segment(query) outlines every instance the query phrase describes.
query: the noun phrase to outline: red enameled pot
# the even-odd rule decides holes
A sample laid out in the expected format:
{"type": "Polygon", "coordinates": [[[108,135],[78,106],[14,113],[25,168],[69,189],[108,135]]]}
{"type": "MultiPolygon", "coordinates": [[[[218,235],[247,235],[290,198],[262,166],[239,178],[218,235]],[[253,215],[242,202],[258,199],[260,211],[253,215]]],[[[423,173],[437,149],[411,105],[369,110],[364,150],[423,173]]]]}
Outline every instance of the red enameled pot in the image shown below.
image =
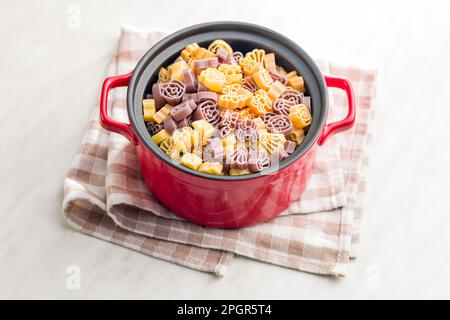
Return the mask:
{"type": "Polygon", "coordinates": [[[202,225],[225,228],[234,228],[248,226],[269,220],[279,214],[301,195],[311,174],[316,149],[325,142],[328,137],[342,130],[352,127],[355,119],[355,107],[354,96],[351,84],[346,79],[322,75],[317,66],[307,53],[292,41],[280,34],[264,27],[240,22],[214,22],[195,25],[179,31],[163,39],[150,49],[141,59],[133,71],[124,75],[109,77],[103,83],[100,102],[100,122],[104,129],[123,135],[136,146],[142,174],[149,188],[162,204],[179,216],[202,225]],[[303,77],[306,85],[306,95],[310,95],[313,121],[301,146],[291,155],[281,163],[278,171],[256,173],[242,176],[214,176],[195,171],[182,166],[168,158],[152,140],[146,128],[142,114],[142,99],[147,93],[151,93],[151,86],[156,81],[159,68],[168,66],[186,45],[196,42],[201,46],[206,46],[215,39],[222,39],[228,42],[234,50],[244,52],[259,48],[275,53],[278,64],[288,70],[298,70],[303,77]],[[108,93],[112,88],[127,86],[127,105],[130,124],[115,121],[108,116],[107,107],[108,93]],[[336,87],[345,91],[348,98],[348,113],[344,120],[326,124],[328,109],[327,87],[336,87]]]}

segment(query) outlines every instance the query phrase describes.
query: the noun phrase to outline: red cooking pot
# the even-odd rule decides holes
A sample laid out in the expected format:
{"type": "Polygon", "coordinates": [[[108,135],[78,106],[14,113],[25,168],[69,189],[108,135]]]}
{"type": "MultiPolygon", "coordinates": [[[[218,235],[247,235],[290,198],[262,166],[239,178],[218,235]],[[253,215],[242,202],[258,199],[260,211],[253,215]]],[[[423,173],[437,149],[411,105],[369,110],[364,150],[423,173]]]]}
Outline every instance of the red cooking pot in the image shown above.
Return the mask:
{"type": "Polygon", "coordinates": [[[346,79],[322,75],[317,66],[307,53],[292,41],[280,34],[264,27],[240,22],[214,22],[192,26],[177,32],[163,39],[151,48],[141,59],[134,70],[128,74],[106,78],[103,84],[100,102],[100,124],[107,130],[123,135],[136,146],[142,174],[151,191],[165,207],[187,220],[206,226],[226,228],[234,228],[247,226],[266,221],[278,215],[294,201],[299,199],[311,174],[316,148],[323,144],[328,137],[342,130],[352,127],[355,119],[355,105],[353,92],[350,82],[346,79]],[[186,45],[196,42],[201,46],[206,46],[215,39],[222,39],[228,42],[234,50],[245,52],[258,48],[275,53],[278,64],[288,70],[298,70],[303,77],[306,85],[306,95],[310,95],[313,120],[304,140],[294,153],[280,163],[278,170],[239,176],[214,176],[189,169],[170,159],[152,140],[146,128],[142,113],[142,100],[147,93],[151,93],[151,85],[156,82],[159,69],[169,65],[186,45]],[[108,116],[107,107],[108,93],[112,88],[127,86],[127,107],[130,124],[115,121],[108,116]],[[327,124],[328,104],[327,87],[336,87],[345,91],[348,98],[348,113],[344,120],[327,124]]]}

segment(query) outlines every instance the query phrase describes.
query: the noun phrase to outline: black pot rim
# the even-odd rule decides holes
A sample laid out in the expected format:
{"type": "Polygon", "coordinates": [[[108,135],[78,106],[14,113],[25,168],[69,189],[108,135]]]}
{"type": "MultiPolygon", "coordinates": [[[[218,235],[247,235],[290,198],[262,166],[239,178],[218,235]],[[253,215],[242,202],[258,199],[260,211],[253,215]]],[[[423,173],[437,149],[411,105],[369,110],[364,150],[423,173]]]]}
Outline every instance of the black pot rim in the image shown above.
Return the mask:
{"type": "MultiPolygon", "coordinates": [[[[234,21],[218,21],[193,25],[173,33],[162,39],[147,51],[135,67],[127,89],[127,106],[128,114],[133,130],[145,147],[163,161],[180,171],[194,176],[212,180],[235,181],[254,179],[274,172],[270,168],[257,173],[235,176],[225,176],[206,174],[183,166],[179,163],[170,159],[153,141],[145,127],[142,114],[142,99],[145,93],[142,88],[148,87],[149,83],[142,83],[142,78],[155,56],[161,60],[167,47],[179,44],[184,41],[181,48],[192,42],[187,39],[199,34],[214,35],[215,38],[207,38],[211,41],[219,38],[227,41],[227,33],[233,32],[234,37],[242,31],[242,38],[249,37],[253,34],[272,42],[282,44],[285,50],[295,55],[308,70],[309,77],[305,78],[306,91],[317,91],[316,97],[311,95],[311,99],[313,115],[313,122],[301,145],[288,158],[281,162],[277,172],[291,165],[303,156],[317,141],[325,123],[328,111],[328,92],[322,74],[314,61],[303,49],[290,39],[279,33],[268,28],[253,24],[234,21]]],[[[155,78],[156,74],[154,73],[145,77],[155,78]]],[[[165,63],[159,63],[157,70],[165,63]]],[[[305,77],[304,70],[299,72],[305,77]]],[[[253,42],[253,37],[248,39],[253,42]]]]}

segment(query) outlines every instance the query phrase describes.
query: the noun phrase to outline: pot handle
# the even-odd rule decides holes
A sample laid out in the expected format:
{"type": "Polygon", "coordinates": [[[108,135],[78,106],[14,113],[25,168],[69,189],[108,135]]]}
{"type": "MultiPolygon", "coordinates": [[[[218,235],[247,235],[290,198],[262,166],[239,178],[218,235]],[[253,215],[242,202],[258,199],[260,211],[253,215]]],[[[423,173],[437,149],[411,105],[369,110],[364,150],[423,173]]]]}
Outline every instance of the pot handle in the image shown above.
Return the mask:
{"type": "Polygon", "coordinates": [[[342,120],[335,122],[330,123],[325,125],[323,129],[322,134],[317,142],[321,145],[332,135],[341,131],[351,128],[355,122],[355,118],[356,110],[354,92],[350,81],[344,78],[331,76],[324,76],[325,82],[328,87],[333,87],[341,89],[345,91],[347,95],[348,103],[348,112],[346,117],[342,120]]]}
{"type": "Polygon", "coordinates": [[[106,130],[120,134],[127,138],[132,144],[137,144],[137,138],[134,133],[130,124],[125,123],[114,120],[109,117],[107,107],[109,91],[117,87],[121,87],[128,86],[129,81],[132,75],[132,72],[125,74],[116,76],[112,76],[105,79],[103,83],[101,92],[100,101],[100,123],[102,127],[106,130]]]}

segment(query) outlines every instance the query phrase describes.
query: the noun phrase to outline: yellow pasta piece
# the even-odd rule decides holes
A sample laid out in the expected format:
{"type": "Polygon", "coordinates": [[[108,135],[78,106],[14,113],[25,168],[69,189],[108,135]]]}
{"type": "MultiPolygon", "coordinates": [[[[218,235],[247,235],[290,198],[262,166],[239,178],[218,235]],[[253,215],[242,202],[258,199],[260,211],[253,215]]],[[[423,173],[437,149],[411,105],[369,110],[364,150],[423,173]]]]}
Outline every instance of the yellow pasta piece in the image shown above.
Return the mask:
{"type": "Polygon", "coordinates": [[[286,74],[286,76],[288,79],[288,80],[296,76],[297,76],[297,71],[293,70],[295,71],[292,71],[286,74]]]}
{"type": "Polygon", "coordinates": [[[294,142],[298,145],[304,140],[305,136],[303,129],[294,128],[291,132],[288,137],[289,139],[290,140],[294,142]]]}
{"type": "Polygon", "coordinates": [[[153,119],[156,123],[161,124],[162,124],[164,120],[170,113],[173,107],[168,104],[167,104],[164,106],[158,111],[153,115],[153,119]]]}
{"type": "Polygon", "coordinates": [[[242,74],[242,70],[240,66],[238,65],[221,64],[218,68],[218,70],[224,74],[226,76],[225,85],[237,84],[241,82],[243,78],[242,74]]]}
{"type": "Polygon", "coordinates": [[[221,141],[225,151],[225,158],[227,158],[233,154],[237,141],[237,140],[234,134],[229,134],[229,135],[221,139],[221,141]]]}
{"type": "Polygon", "coordinates": [[[267,112],[272,110],[272,102],[268,95],[266,91],[260,89],[256,91],[255,91],[248,105],[248,106],[252,112],[253,112],[257,115],[261,115],[267,112]]]}
{"type": "Polygon", "coordinates": [[[240,65],[245,75],[247,76],[251,75],[260,70],[261,67],[260,66],[255,60],[252,60],[248,58],[241,58],[239,61],[239,65],[240,65]]]}
{"type": "Polygon", "coordinates": [[[255,49],[250,52],[246,53],[245,58],[249,59],[256,62],[258,65],[263,66],[265,54],[265,51],[261,49],[255,49]]]}
{"type": "Polygon", "coordinates": [[[158,82],[161,83],[166,83],[170,81],[170,75],[167,69],[163,67],[161,67],[159,72],[158,75],[158,82]]]}
{"type": "Polygon", "coordinates": [[[202,146],[197,146],[199,147],[194,147],[192,153],[201,158],[203,158],[203,150],[202,146]]]}
{"type": "Polygon", "coordinates": [[[191,139],[191,143],[194,149],[200,147],[201,150],[202,142],[202,138],[200,132],[196,130],[192,130],[191,134],[190,135],[191,139]]]}
{"type": "Polygon", "coordinates": [[[241,170],[237,169],[230,169],[229,173],[231,176],[242,175],[251,174],[250,170],[246,169],[241,170]]]}
{"type": "Polygon", "coordinates": [[[172,150],[174,147],[174,145],[172,137],[169,137],[161,142],[159,147],[160,147],[161,150],[167,154],[169,154],[172,150]]]}
{"type": "Polygon", "coordinates": [[[301,129],[311,124],[312,120],[311,114],[310,113],[306,105],[302,104],[298,104],[300,105],[295,105],[291,107],[290,114],[290,118],[293,124],[296,128],[301,129]]]}
{"type": "Polygon", "coordinates": [[[192,60],[194,51],[198,49],[199,49],[199,45],[196,43],[192,43],[185,47],[186,48],[182,50],[180,55],[186,62],[190,62],[192,60]]]}
{"type": "Polygon", "coordinates": [[[215,128],[210,123],[205,120],[197,120],[192,123],[192,126],[200,135],[202,143],[203,146],[207,144],[207,140],[214,134],[215,130],[215,128]]]}
{"type": "Polygon", "coordinates": [[[242,87],[238,90],[238,94],[239,94],[245,97],[246,103],[250,100],[253,95],[254,94],[250,91],[242,87]]]}
{"type": "Polygon", "coordinates": [[[201,48],[197,48],[193,53],[193,59],[197,60],[216,57],[215,53],[212,52],[204,48],[200,47],[201,48]]]}
{"type": "Polygon", "coordinates": [[[279,66],[276,67],[276,68],[278,72],[280,72],[282,75],[287,76],[288,73],[287,72],[283,67],[279,66]]]}
{"type": "Polygon", "coordinates": [[[152,136],[152,140],[157,144],[159,145],[165,140],[169,138],[170,138],[170,134],[164,129],[160,131],[159,132],[152,136]]]}
{"type": "Polygon", "coordinates": [[[222,92],[224,86],[226,81],[226,79],[225,75],[221,72],[214,68],[206,68],[208,69],[204,70],[200,73],[199,80],[206,87],[210,90],[218,93],[222,92]]]}
{"type": "Polygon", "coordinates": [[[258,116],[254,113],[248,108],[243,108],[243,109],[239,111],[238,115],[238,119],[241,120],[249,119],[253,119],[257,117],[258,116]]]}
{"type": "Polygon", "coordinates": [[[265,69],[269,70],[276,69],[275,54],[273,53],[268,53],[270,54],[266,54],[263,59],[264,61],[264,65],[265,69]]]}
{"type": "Polygon", "coordinates": [[[186,153],[182,156],[181,160],[181,164],[184,165],[184,166],[194,170],[198,170],[198,169],[202,163],[202,159],[196,155],[192,153],[186,153]]]}
{"type": "Polygon", "coordinates": [[[223,169],[223,165],[221,163],[215,162],[203,162],[198,169],[198,171],[202,172],[216,175],[220,175],[221,174],[223,169]]]}
{"type": "Polygon", "coordinates": [[[262,129],[258,129],[257,131],[259,136],[260,135],[264,133],[267,133],[268,132],[266,128],[262,129]]]}
{"type": "Polygon", "coordinates": [[[268,90],[273,83],[273,80],[268,71],[264,69],[262,69],[253,74],[253,79],[260,89],[268,90]]]}
{"type": "Polygon", "coordinates": [[[266,150],[268,155],[271,155],[276,151],[284,147],[286,140],[285,136],[283,134],[279,134],[269,133],[260,132],[259,137],[259,142],[260,146],[266,150]]]}
{"type": "Polygon", "coordinates": [[[267,92],[270,99],[273,101],[280,97],[282,94],[286,89],[286,88],[281,82],[277,81],[273,83],[267,92]]]}
{"type": "Polygon", "coordinates": [[[143,102],[143,115],[144,121],[153,121],[153,117],[156,111],[155,103],[154,99],[144,99],[143,102]]]}
{"type": "Polygon", "coordinates": [[[183,60],[176,62],[171,65],[168,67],[168,71],[170,74],[170,80],[175,80],[184,81],[183,76],[183,71],[188,68],[189,68],[188,64],[183,60]]]}
{"type": "Polygon", "coordinates": [[[231,47],[228,43],[223,40],[219,39],[218,39],[214,41],[208,46],[208,50],[209,50],[214,53],[216,53],[219,48],[225,49],[228,55],[231,56],[233,53],[233,51],[231,47]]]}
{"type": "Polygon", "coordinates": [[[300,92],[304,92],[305,90],[304,85],[304,81],[303,77],[298,76],[294,76],[288,79],[288,85],[289,85],[293,88],[300,91],[300,92]]]}
{"type": "Polygon", "coordinates": [[[253,121],[256,125],[256,130],[259,130],[266,129],[266,127],[264,122],[260,117],[256,117],[258,118],[253,119],[253,121]]]}
{"type": "Polygon", "coordinates": [[[172,137],[174,147],[178,149],[182,153],[184,153],[191,152],[192,148],[192,135],[193,129],[190,127],[183,127],[182,129],[178,129],[173,132],[171,139],[172,137]]]}

